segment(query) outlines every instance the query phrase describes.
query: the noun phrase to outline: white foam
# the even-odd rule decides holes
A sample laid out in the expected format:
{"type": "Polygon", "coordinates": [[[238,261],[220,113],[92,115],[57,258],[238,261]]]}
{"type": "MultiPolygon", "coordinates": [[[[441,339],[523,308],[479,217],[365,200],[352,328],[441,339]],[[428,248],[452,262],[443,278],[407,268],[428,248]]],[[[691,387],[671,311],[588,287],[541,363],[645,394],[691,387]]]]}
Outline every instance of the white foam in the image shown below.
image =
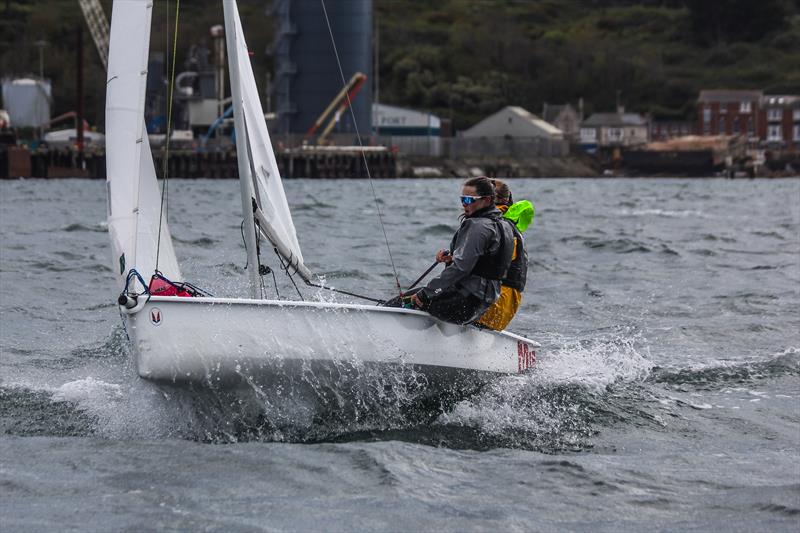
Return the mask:
{"type": "Polygon", "coordinates": [[[91,417],[93,421],[93,430],[100,436],[108,438],[161,438],[183,434],[188,431],[186,411],[185,407],[172,401],[170,397],[151,384],[130,375],[125,383],[110,383],[90,376],[63,384],[53,391],[53,400],[73,403],[79,409],[91,417]]]}
{"type": "Polygon", "coordinates": [[[710,218],[707,214],[694,210],[675,210],[653,209],[638,209],[634,210],[621,210],[617,212],[618,215],[623,216],[659,216],[675,218],[710,218]]]}
{"type": "Polygon", "coordinates": [[[114,402],[122,399],[122,391],[119,384],[109,383],[90,377],[65,383],[56,389],[53,394],[53,399],[57,401],[67,401],[77,403],[88,401],[114,402]]]}
{"type": "Polygon", "coordinates": [[[552,435],[558,434],[566,441],[577,437],[575,421],[586,416],[580,412],[581,406],[565,402],[562,395],[542,394],[542,391],[552,390],[553,386],[578,386],[590,393],[601,394],[609,385],[623,381],[641,382],[648,377],[653,366],[649,359],[637,351],[636,345],[641,341],[640,336],[623,334],[599,338],[587,343],[572,340],[546,347],[532,372],[495,381],[477,396],[461,402],[450,412],[440,416],[439,423],[478,427],[486,434],[507,435],[509,430],[552,435]]]}
{"type": "Polygon", "coordinates": [[[639,334],[629,335],[624,332],[620,335],[599,337],[589,342],[582,342],[574,340],[562,340],[560,344],[547,348],[538,362],[533,377],[540,381],[557,384],[576,384],[597,392],[618,381],[642,381],[648,377],[654,365],[649,358],[649,349],[639,334]],[[637,344],[642,344],[643,355],[637,348],[637,344]]]}

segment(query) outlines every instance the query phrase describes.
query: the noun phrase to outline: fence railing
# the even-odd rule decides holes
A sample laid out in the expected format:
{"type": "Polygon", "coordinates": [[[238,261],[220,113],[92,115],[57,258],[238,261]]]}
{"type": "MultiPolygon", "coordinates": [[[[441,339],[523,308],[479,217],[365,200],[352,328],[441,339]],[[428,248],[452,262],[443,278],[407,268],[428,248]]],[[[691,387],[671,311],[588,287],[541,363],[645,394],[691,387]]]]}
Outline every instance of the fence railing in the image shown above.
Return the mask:
{"type": "MultiPolygon", "coordinates": [[[[534,137],[528,138],[476,138],[458,137],[448,138],[433,136],[364,136],[361,141],[368,146],[388,146],[401,155],[443,157],[457,159],[476,157],[508,157],[520,159],[550,157],[562,157],[570,154],[569,141],[534,137]]],[[[271,138],[276,148],[295,147],[303,144],[304,136],[300,134],[276,134],[271,138]]],[[[329,139],[330,143],[338,146],[349,145],[358,145],[358,138],[352,134],[332,134],[329,139]]]]}
{"type": "Polygon", "coordinates": [[[395,147],[399,154],[442,157],[457,159],[477,157],[508,157],[520,159],[550,157],[562,157],[569,154],[569,141],[540,138],[475,138],[457,137],[451,138],[429,137],[377,137],[378,144],[395,147]]]}

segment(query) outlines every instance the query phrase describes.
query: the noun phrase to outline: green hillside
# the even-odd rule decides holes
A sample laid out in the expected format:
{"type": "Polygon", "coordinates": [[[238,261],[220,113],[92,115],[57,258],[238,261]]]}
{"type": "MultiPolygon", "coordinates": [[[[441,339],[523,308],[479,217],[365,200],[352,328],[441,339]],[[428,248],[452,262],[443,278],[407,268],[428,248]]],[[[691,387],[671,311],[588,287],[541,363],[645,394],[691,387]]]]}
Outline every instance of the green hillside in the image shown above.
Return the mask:
{"type": "Polygon", "coordinates": [[[587,112],[614,109],[618,92],[627,109],[651,113],[660,118],[693,118],[698,91],[703,88],[755,88],[770,92],[800,94],[800,19],[797,4],[780,0],[592,1],[542,1],[456,0],[400,2],[379,0],[375,3],[380,22],[381,62],[380,72],[381,100],[430,110],[444,117],[452,117],[457,128],[465,128],[504,105],[517,104],[539,114],[543,103],[559,104],[584,98],[587,112]]]}
{"type": "MultiPolygon", "coordinates": [[[[628,110],[653,113],[658,118],[693,118],[695,97],[701,88],[752,88],[774,93],[800,93],[800,3],[787,0],[563,0],[438,0],[374,0],[380,47],[379,101],[429,110],[445,118],[452,118],[457,129],[463,129],[504,105],[515,104],[539,114],[543,102],[556,104],[584,99],[587,112],[613,109],[618,94],[628,110]]],[[[39,72],[37,40],[44,39],[44,72],[54,83],[54,115],[74,109],[75,27],[83,22],[77,0],[7,1],[0,3],[0,73],[5,76],[39,72]]],[[[221,3],[216,0],[183,0],[180,20],[178,71],[191,44],[206,41],[209,27],[222,21],[221,3]]],[[[258,80],[263,81],[273,62],[264,52],[273,36],[273,21],[265,14],[268,3],[260,0],[239,1],[258,80]]],[[[103,124],[104,75],[88,32],[84,34],[86,53],[86,115],[91,124],[103,124]]],[[[167,50],[174,17],[163,1],[156,1],[152,37],[152,50],[167,50]]],[[[103,7],[110,16],[111,1],[103,0],[103,7]]]]}

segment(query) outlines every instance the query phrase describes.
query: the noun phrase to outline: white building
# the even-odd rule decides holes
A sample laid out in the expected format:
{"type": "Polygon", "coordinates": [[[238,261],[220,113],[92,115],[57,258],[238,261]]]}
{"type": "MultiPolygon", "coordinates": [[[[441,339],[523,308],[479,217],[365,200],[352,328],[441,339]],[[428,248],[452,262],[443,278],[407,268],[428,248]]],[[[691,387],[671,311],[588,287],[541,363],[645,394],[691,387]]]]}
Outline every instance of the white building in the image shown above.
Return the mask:
{"type": "Polygon", "coordinates": [[[646,144],[649,140],[649,127],[648,120],[641,115],[634,113],[626,113],[621,109],[616,113],[595,113],[581,124],[580,137],[580,142],[584,149],[591,151],[599,147],[626,147],[646,144]]]}
{"type": "Polygon", "coordinates": [[[376,136],[384,138],[386,142],[404,153],[419,155],[432,155],[437,156],[441,154],[441,118],[430,113],[378,103],[374,103],[372,107],[372,122],[373,132],[376,136]]]}
{"type": "Polygon", "coordinates": [[[516,106],[508,106],[489,116],[462,133],[463,137],[472,138],[544,138],[550,140],[564,140],[564,134],[560,129],[546,122],[523,108],[516,106]]]}

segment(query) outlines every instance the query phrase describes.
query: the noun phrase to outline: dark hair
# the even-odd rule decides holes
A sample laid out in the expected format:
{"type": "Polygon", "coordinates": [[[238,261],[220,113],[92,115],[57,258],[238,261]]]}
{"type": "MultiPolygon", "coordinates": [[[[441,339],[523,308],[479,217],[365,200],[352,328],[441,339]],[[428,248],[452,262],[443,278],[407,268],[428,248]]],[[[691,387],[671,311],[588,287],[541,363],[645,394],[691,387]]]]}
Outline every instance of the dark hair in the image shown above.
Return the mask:
{"type": "Polygon", "coordinates": [[[478,196],[494,198],[495,192],[495,188],[492,180],[485,176],[478,177],[467,179],[463,184],[463,186],[470,186],[475,187],[478,196]]]}
{"type": "Polygon", "coordinates": [[[513,201],[512,195],[510,189],[507,184],[503,181],[498,179],[494,179],[493,181],[495,189],[494,201],[496,205],[511,205],[513,201]]]}

